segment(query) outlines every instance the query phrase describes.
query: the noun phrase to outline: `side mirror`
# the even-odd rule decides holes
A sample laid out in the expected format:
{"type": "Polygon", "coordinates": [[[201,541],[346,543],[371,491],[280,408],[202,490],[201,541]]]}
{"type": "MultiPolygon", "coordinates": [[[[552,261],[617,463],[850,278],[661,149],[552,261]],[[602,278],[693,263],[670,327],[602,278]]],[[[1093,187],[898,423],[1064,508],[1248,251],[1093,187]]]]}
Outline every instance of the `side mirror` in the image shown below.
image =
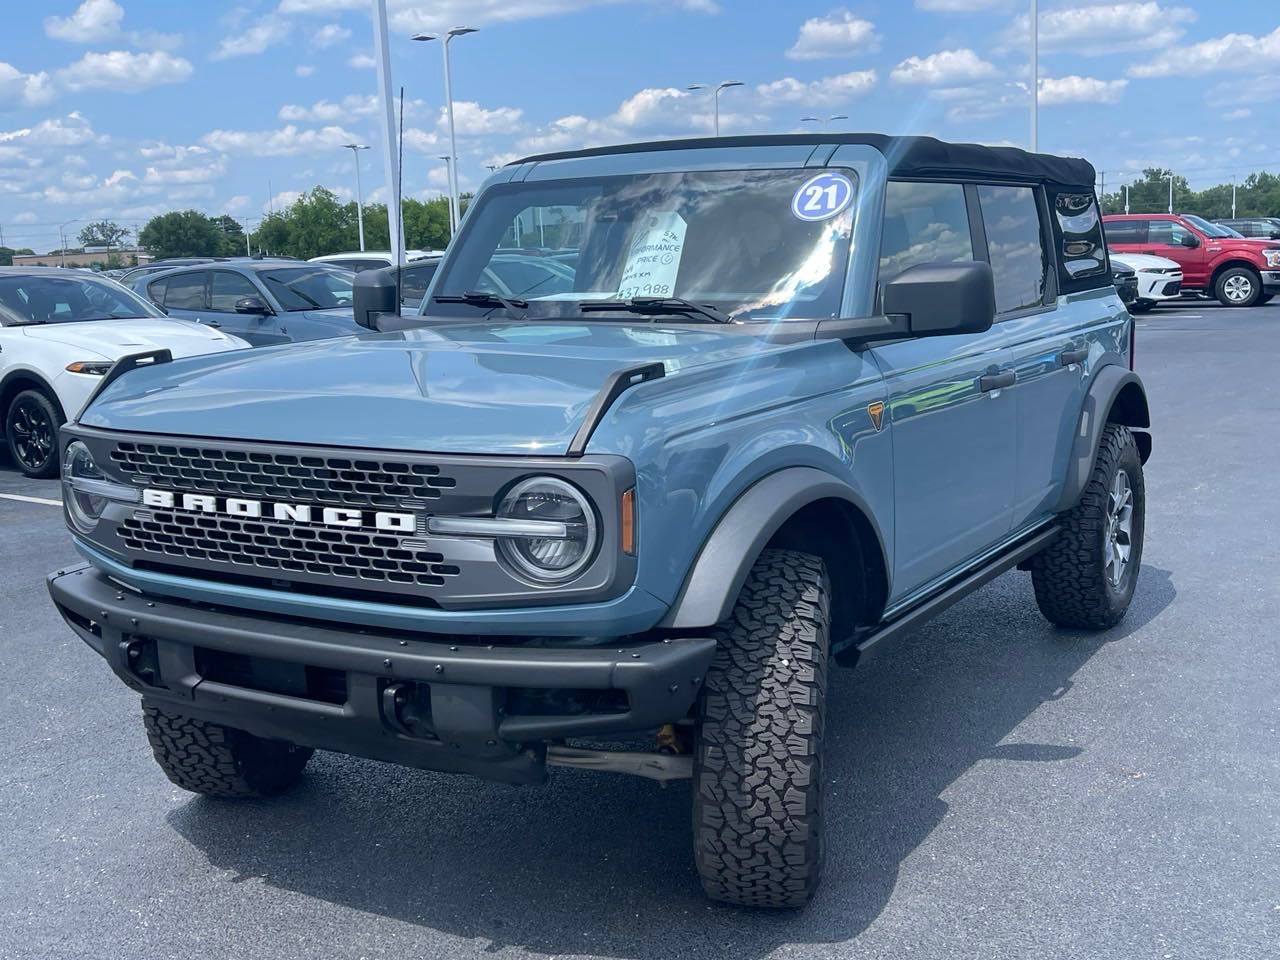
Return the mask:
{"type": "Polygon", "coordinates": [[[235,312],[239,314],[261,315],[268,315],[272,313],[271,309],[260,297],[254,296],[238,298],[235,303],[235,312]]]}
{"type": "Polygon", "coordinates": [[[400,300],[397,288],[396,266],[382,268],[364,270],[356,274],[353,283],[353,300],[354,318],[356,323],[371,330],[387,329],[385,325],[379,326],[379,318],[388,315],[398,318],[400,311],[400,300]]]}
{"type": "Polygon", "coordinates": [[[993,272],[987,262],[968,261],[964,262],[934,262],[921,264],[908,268],[882,286],[882,307],[885,315],[906,317],[906,328],[910,336],[935,336],[984,332],[993,325],[996,310],[993,272]]]}
{"type": "Polygon", "coordinates": [[[1185,248],[1198,248],[1200,245],[1200,241],[1195,235],[1189,234],[1184,234],[1180,241],[1180,245],[1185,248]]]}

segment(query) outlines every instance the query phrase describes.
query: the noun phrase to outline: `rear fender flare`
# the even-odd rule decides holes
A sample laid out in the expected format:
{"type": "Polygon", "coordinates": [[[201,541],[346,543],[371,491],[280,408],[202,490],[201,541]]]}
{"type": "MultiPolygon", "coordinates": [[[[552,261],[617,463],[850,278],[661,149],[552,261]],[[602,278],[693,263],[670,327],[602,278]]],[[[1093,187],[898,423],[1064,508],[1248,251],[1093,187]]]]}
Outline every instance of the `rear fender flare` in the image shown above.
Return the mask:
{"type": "MultiPolygon", "coordinates": [[[[1088,482],[1107,423],[1116,422],[1143,431],[1150,429],[1150,415],[1145,389],[1139,375],[1120,364],[1110,364],[1101,368],[1094,377],[1086,395],[1078,422],[1068,466],[1066,481],[1056,512],[1061,512],[1072,508],[1080,498],[1088,482]]],[[[1141,458],[1144,464],[1149,457],[1152,447],[1150,433],[1138,434],[1141,458]]]]}
{"type": "Polygon", "coordinates": [[[668,628],[705,628],[720,622],[729,616],[745,581],[758,556],[778,530],[800,509],[819,500],[838,499],[848,502],[868,519],[876,536],[886,569],[892,569],[883,553],[884,539],[874,515],[860,495],[847,484],[818,469],[807,467],[791,467],[766,476],[747,489],[725,512],[702,547],[676,599],[660,626],[668,628]]]}

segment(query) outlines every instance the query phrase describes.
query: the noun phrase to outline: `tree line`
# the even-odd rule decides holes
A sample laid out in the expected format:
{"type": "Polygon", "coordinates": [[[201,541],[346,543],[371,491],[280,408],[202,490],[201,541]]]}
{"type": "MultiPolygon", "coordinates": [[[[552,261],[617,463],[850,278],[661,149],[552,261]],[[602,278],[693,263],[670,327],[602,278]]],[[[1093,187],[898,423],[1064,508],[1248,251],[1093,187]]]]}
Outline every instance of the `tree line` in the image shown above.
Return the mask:
{"type": "MultiPolygon", "coordinates": [[[[1232,183],[1219,184],[1200,191],[1192,190],[1186,177],[1177,175],[1174,171],[1161,168],[1146,168],[1141,179],[1130,183],[1128,187],[1129,210],[1133,213],[1164,212],[1168,211],[1170,177],[1173,181],[1173,210],[1178,213],[1194,214],[1209,219],[1232,218],[1232,183]]],[[[1280,175],[1264,172],[1251,174],[1235,186],[1236,216],[1243,218],[1254,217],[1280,217],[1280,175]]],[[[1121,187],[1103,194],[1100,199],[1104,213],[1116,214],[1125,212],[1125,189],[1121,187]]]]}

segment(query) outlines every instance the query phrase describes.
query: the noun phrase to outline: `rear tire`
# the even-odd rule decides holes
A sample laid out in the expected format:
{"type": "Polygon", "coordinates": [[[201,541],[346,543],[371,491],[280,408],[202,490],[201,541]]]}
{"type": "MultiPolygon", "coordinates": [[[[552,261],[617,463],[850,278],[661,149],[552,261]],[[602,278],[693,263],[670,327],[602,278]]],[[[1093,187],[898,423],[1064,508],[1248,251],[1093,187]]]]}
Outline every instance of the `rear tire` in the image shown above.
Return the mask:
{"type": "Polygon", "coordinates": [[[1030,561],[1036,601],[1044,617],[1060,627],[1103,631],[1121,622],[1131,603],[1141,566],[1145,517],[1145,491],[1141,459],[1134,437],[1127,427],[1108,423],[1101,441],[1091,477],[1078,503],[1060,517],[1061,534],[1030,561]]]}
{"type": "Polygon", "coordinates": [[[1262,295],[1262,283],[1260,275],[1254,270],[1246,267],[1232,267],[1222,272],[1215,281],[1214,290],[1215,295],[1222,304],[1229,307],[1252,307],[1258,303],[1262,295]]]}
{"type": "Polygon", "coordinates": [[[698,706],[695,752],[693,820],[696,865],[705,892],[715,900],[746,906],[794,909],[807,903],[819,883],[824,855],[822,832],[823,769],[822,752],[830,618],[830,586],[824,563],[814,555],[770,548],[762,553],[745,582],[731,617],[716,629],[718,645],[698,706]]]}
{"type": "Polygon", "coordinates": [[[58,430],[65,420],[57,402],[39,388],[20,391],[13,399],[5,415],[4,427],[11,458],[22,473],[29,477],[40,479],[56,477],[59,473],[58,430]]]}
{"type": "Polygon", "coordinates": [[[288,743],[264,739],[240,730],[145,706],[144,719],[147,733],[156,761],[171,781],[184,789],[210,797],[240,799],[272,796],[292,786],[300,777],[314,750],[288,743]]]}

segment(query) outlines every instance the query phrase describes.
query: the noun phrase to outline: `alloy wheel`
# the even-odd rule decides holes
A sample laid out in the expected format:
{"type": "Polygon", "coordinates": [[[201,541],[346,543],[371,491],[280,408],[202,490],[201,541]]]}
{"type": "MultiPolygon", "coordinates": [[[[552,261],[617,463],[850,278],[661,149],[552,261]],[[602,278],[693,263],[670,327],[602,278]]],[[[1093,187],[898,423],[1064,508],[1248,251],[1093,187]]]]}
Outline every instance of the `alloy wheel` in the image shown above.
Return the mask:
{"type": "Polygon", "coordinates": [[[1106,535],[1104,545],[1105,574],[1113,589],[1119,589],[1128,567],[1133,547],[1133,516],[1134,500],[1128,474],[1121,468],[1115,474],[1108,494],[1106,535]]]}
{"type": "Polygon", "coordinates": [[[1248,276],[1237,275],[1227,278],[1223,286],[1224,293],[1228,300],[1234,303],[1242,303],[1248,300],[1253,294],[1253,283],[1248,276]]]}
{"type": "Polygon", "coordinates": [[[13,447],[20,464],[29,470],[38,471],[46,466],[54,448],[54,428],[44,410],[32,400],[24,399],[16,404],[11,416],[9,430],[14,439],[13,447]]]}

